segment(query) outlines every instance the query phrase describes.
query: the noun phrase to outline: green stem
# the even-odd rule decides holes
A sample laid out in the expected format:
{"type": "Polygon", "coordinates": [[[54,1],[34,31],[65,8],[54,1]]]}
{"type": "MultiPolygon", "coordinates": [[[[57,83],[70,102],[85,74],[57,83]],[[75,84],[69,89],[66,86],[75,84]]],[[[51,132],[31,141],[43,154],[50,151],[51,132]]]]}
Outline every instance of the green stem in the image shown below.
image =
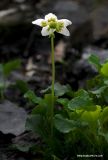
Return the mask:
{"type": "Polygon", "coordinates": [[[51,54],[52,68],[52,94],[51,92],[52,97],[52,101],[51,114],[51,137],[53,137],[53,123],[54,109],[54,90],[55,76],[55,62],[54,49],[54,35],[51,35],[51,54]]]}

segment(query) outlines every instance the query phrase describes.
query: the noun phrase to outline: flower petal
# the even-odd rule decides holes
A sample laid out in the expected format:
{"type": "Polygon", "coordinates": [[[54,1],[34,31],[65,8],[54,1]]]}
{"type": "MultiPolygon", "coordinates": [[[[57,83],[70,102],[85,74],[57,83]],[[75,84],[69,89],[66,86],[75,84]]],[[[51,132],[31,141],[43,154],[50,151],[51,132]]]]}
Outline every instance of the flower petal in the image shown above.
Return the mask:
{"type": "Polygon", "coordinates": [[[50,13],[45,16],[45,20],[47,21],[52,18],[55,18],[53,19],[57,20],[57,16],[54,14],[50,13]]]}
{"type": "Polygon", "coordinates": [[[72,24],[72,22],[70,20],[66,19],[61,19],[57,21],[59,22],[63,22],[65,27],[67,27],[67,26],[72,24]]]}
{"type": "Polygon", "coordinates": [[[60,32],[57,32],[66,36],[70,36],[70,34],[69,30],[65,27],[63,28],[62,29],[60,32]]]}
{"type": "Polygon", "coordinates": [[[42,27],[42,22],[46,20],[43,19],[38,19],[34,21],[31,23],[42,27]]]}
{"type": "Polygon", "coordinates": [[[48,36],[49,35],[48,26],[44,27],[43,27],[41,32],[42,36],[48,36]]]}

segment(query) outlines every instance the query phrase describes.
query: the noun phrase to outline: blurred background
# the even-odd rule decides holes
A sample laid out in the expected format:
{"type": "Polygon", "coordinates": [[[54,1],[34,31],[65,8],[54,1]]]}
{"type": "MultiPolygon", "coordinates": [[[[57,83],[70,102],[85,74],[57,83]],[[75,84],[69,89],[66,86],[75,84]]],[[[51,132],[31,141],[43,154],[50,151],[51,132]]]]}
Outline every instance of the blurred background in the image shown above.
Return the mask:
{"type": "Polygon", "coordinates": [[[21,58],[22,62],[22,70],[20,75],[16,74],[12,77],[16,78],[25,79],[25,76],[29,76],[30,81],[31,79],[40,90],[40,83],[42,88],[46,87],[45,86],[50,84],[51,79],[50,48],[50,40],[46,37],[42,37],[40,32],[41,28],[32,24],[32,21],[38,18],[44,18],[45,14],[47,14],[51,12],[55,14],[60,18],[66,18],[72,21],[73,24],[68,27],[71,33],[71,37],[65,37],[61,35],[57,34],[55,40],[55,48],[56,70],[56,80],[62,83],[69,83],[75,89],[77,89],[85,84],[85,80],[91,76],[95,74],[96,71],[88,64],[87,59],[88,55],[92,53],[98,54],[102,60],[106,59],[108,55],[108,17],[108,0],[53,0],[55,1],[47,0],[2,0],[0,3],[0,62],[3,63],[16,58],[21,58]]]}

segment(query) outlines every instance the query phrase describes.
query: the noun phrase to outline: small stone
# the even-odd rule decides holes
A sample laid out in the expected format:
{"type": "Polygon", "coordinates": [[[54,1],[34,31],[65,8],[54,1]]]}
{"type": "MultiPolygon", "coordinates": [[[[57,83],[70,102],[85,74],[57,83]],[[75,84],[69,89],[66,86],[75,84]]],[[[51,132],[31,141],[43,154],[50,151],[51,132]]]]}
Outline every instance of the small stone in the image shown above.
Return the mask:
{"type": "Polygon", "coordinates": [[[27,116],[27,115],[26,111],[22,108],[21,107],[17,107],[17,105],[9,101],[4,101],[4,102],[0,104],[0,131],[5,134],[12,134],[16,136],[20,135],[21,134],[25,131],[25,124],[27,116]]]}

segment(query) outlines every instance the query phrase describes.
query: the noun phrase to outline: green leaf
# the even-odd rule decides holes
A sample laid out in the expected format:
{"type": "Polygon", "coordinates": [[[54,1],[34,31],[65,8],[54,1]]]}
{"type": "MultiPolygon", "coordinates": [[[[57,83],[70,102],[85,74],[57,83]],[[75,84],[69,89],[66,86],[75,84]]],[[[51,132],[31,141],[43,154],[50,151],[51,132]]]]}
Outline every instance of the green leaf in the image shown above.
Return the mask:
{"type": "Polygon", "coordinates": [[[89,98],[89,95],[87,91],[83,89],[78,90],[76,93],[75,91],[75,96],[88,96],[89,98]]]}
{"type": "Polygon", "coordinates": [[[108,143],[108,133],[99,132],[98,134],[103,137],[104,137],[107,143],[108,143]]]}
{"type": "Polygon", "coordinates": [[[78,96],[74,98],[68,103],[68,109],[73,110],[79,109],[90,110],[95,110],[95,106],[93,105],[92,98],[90,98],[88,92],[84,91],[85,90],[80,90],[76,95],[78,96]]]}
{"type": "Polygon", "coordinates": [[[108,132],[108,107],[105,107],[102,112],[100,118],[100,120],[103,131],[108,132]]]}
{"type": "Polygon", "coordinates": [[[99,71],[101,67],[101,65],[99,57],[93,54],[91,54],[88,60],[89,60],[90,63],[94,64],[95,68],[96,67],[99,71]]]}
{"type": "Polygon", "coordinates": [[[104,84],[107,85],[108,85],[108,79],[104,79],[104,84]]]}
{"type": "Polygon", "coordinates": [[[87,122],[92,128],[96,128],[100,114],[101,114],[101,109],[102,111],[101,106],[96,106],[96,110],[94,111],[84,111],[82,114],[80,119],[85,122],[87,122]]]}
{"type": "MultiPolygon", "coordinates": [[[[44,98],[42,103],[39,104],[40,106],[44,106],[46,108],[47,116],[51,116],[50,113],[51,115],[52,103],[52,95],[50,94],[45,94],[44,98]]],[[[54,104],[55,104],[57,97],[54,97],[54,104]]]]}
{"type": "Polygon", "coordinates": [[[39,104],[39,103],[41,100],[41,98],[36,96],[34,92],[30,90],[28,92],[24,94],[24,97],[30,99],[28,100],[35,104],[39,104]]]}
{"type": "Polygon", "coordinates": [[[56,129],[58,129],[60,132],[65,133],[69,133],[71,131],[75,129],[75,122],[72,120],[71,120],[64,118],[59,114],[57,114],[56,116],[55,114],[54,121],[56,129]]]}
{"type": "Polygon", "coordinates": [[[3,71],[5,76],[9,76],[9,75],[13,70],[18,69],[21,65],[21,60],[19,59],[15,59],[17,60],[13,60],[8,62],[3,65],[3,71]]]}
{"type": "MultiPolygon", "coordinates": [[[[62,96],[65,94],[68,93],[70,94],[71,93],[72,95],[72,91],[70,86],[68,85],[62,85],[58,83],[55,83],[54,87],[55,95],[55,96],[59,96],[57,97],[62,96]]],[[[43,92],[41,93],[47,93],[51,92],[51,86],[46,89],[41,91],[43,92]]]]}
{"type": "Polygon", "coordinates": [[[40,133],[42,127],[43,119],[42,121],[42,116],[38,114],[36,115],[29,115],[28,119],[27,117],[25,128],[26,126],[26,130],[29,130],[35,133],[40,133]]]}
{"type": "Polygon", "coordinates": [[[70,86],[68,85],[62,85],[58,83],[56,83],[54,87],[55,91],[55,95],[58,96],[62,96],[66,93],[70,92],[71,90],[70,86]]]}
{"type": "Polygon", "coordinates": [[[103,78],[100,74],[98,75],[93,78],[89,80],[87,80],[87,87],[90,91],[92,88],[97,88],[95,87],[99,88],[98,87],[103,85],[103,78]]]}
{"type": "Polygon", "coordinates": [[[44,116],[46,116],[46,113],[49,112],[50,112],[51,106],[52,103],[50,102],[52,101],[51,98],[51,94],[47,94],[43,96],[45,97],[44,98],[40,100],[37,106],[32,110],[32,114],[40,114],[44,116]]]}
{"type": "Polygon", "coordinates": [[[44,105],[40,106],[42,105],[40,105],[36,106],[34,109],[33,107],[32,114],[40,114],[44,116],[45,115],[47,110],[45,106],[44,105]]]}
{"type": "MultiPolygon", "coordinates": [[[[32,110],[32,114],[41,114],[43,116],[47,116],[47,119],[49,115],[50,116],[52,104],[52,95],[50,94],[45,94],[43,99],[41,99],[36,107],[32,110]]],[[[56,103],[56,96],[54,100],[56,103]]]]}
{"type": "Polygon", "coordinates": [[[105,107],[103,110],[102,114],[103,118],[108,116],[108,107],[105,107]]]}
{"type": "Polygon", "coordinates": [[[108,62],[106,63],[105,63],[102,65],[101,72],[105,77],[108,77],[108,62]]]}
{"type": "MultiPolygon", "coordinates": [[[[44,97],[44,102],[47,104],[45,105],[52,106],[52,95],[50,94],[45,94],[44,97]]],[[[53,98],[55,98],[54,101],[56,100],[56,97],[53,98]]]]}
{"type": "Polygon", "coordinates": [[[104,91],[108,86],[103,86],[93,91],[90,91],[92,94],[99,95],[104,92],[104,91]]]}
{"type": "Polygon", "coordinates": [[[26,130],[31,131],[36,134],[44,140],[48,139],[48,135],[50,131],[50,126],[47,119],[49,117],[44,117],[43,115],[39,114],[31,114],[33,115],[29,115],[26,121],[26,122],[25,126],[26,130]]]}
{"type": "Polygon", "coordinates": [[[102,99],[103,97],[104,103],[105,101],[108,105],[108,87],[107,85],[104,91],[101,95],[102,99]]]}
{"type": "Polygon", "coordinates": [[[16,83],[16,85],[20,91],[24,94],[25,93],[29,90],[29,86],[28,85],[25,81],[21,80],[17,80],[16,83]]]}
{"type": "Polygon", "coordinates": [[[62,117],[62,115],[58,114],[56,114],[54,118],[54,122],[56,129],[63,133],[70,133],[68,132],[75,130],[78,126],[78,128],[87,126],[87,123],[81,123],[78,121],[70,120],[66,118],[62,117]]]}
{"type": "Polygon", "coordinates": [[[69,100],[66,98],[60,98],[56,100],[58,101],[57,102],[62,105],[62,106],[67,107],[68,105],[69,100]]]}

